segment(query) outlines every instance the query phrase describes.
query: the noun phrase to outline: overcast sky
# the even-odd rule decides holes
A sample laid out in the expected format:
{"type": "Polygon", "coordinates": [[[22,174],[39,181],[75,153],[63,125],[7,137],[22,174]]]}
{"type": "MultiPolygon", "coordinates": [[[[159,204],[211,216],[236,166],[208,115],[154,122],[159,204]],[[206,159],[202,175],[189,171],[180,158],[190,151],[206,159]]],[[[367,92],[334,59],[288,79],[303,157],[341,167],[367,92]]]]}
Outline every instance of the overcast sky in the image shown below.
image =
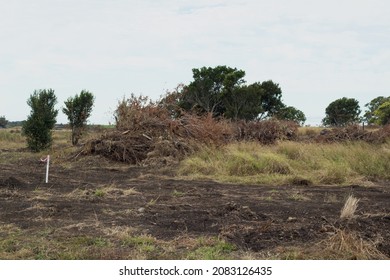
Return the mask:
{"type": "MultiPolygon", "coordinates": [[[[192,68],[225,65],[245,70],[247,83],[260,82],[271,79],[282,87],[284,103],[296,107],[305,113],[309,124],[319,124],[329,103],[341,97],[351,97],[359,100],[361,106],[380,95],[390,96],[390,0],[329,0],[325,1],[303,0],[162,0],[158,1],[146,0],[0,0],[0,116],[5,115],[8,120],[25,120],[30,110],[26,102],[35,89],[54,88],[58,101],[58,110],[62,107],[65,100],[85,89],[90,91],[97,97],[90,121],[96,124],[105,124],[113,121],[112,114],[119,100],[132,93],[147,95],[156,100],[168,90],[172,90],[180,83],[189,83],[192,79],[192,68]]],[[[66,123],[66,118],[61,111],[56,121],[66,123]]]]}

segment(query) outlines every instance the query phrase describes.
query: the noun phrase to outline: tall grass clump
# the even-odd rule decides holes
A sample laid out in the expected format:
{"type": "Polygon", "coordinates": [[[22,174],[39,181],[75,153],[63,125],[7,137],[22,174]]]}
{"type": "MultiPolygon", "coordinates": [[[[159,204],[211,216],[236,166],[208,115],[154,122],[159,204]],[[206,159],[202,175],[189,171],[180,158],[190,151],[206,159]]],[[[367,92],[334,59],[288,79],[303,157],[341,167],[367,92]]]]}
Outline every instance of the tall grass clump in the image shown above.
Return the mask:
{"type": "Polygon", "coordinates": [[[208,175],[212,176],[220,172],[219,167],[215,164],[222,161],[223,151],[219,149],[206,146],[202,146],[202,147],[196,154],[196,156],[189,157],[185,160],[185,164],[181,165],[180,170],[180,174],[185,176],[196,177],[208,176],[208,175]]]}
{"type": "Polygon", "coordinates": [[[260,183],[272,184],[280,181],[280,177],[291,175],[292,170],[285,156],[274,153],[269,150],[269,146],[263,146],[255,142],[237,142],[239,143],[230,144],[222,147],[211,149],[206,152],[199,152],[183,161],[179,169],[179,174],[188,176],[189,175],[199,178],[211,178],[227,182],[260,183]]]}
{"type": "Polygon", "coordinates": [[[355,215],[355,214],[359,200],[351,195],[347,198],[347,199],[341,211],[340,218],[343,219],[350,219],[354,217],[355,215]]]}
{"type": "Polygon", "coordinates": [[[4,149],[9,149],[20,148],[25,146],[26,140],[24,136],[22,136],[21,131],[16,129],[1,129],[0,132],[0,146],[4,149]]]}
{"type": "Polygon", "coordinates": [[[390,142],[380,145],[373,145],[362,142],[356,144],[353,153],[350,153],[350,160],[351,168],[359,174],[371,180],[379,180],[383,179],[386,180],[390,179],[390,142]]]}
{"type": "Polygon", "coordinates": [[[259,153],[248,153],[234,151],[225,158],[226,162],[226,170],[228,175],[237,176],[253,176],[259,174],[291,174],[291,169],[287,161],[282,157],[278,155],[270,153],[261,154],[259,153]]]}
{"type": "Polygon", "coordinates": [[[363,183],[369,180],[375,180],[390,179],[390,144],[370,144],[363,142],[331,143],[308,143],[284,141],[274,145],[262,145],[257,142],[237,142],[218,148],[211,148],[206,152],[200,152],[188,158],[181,163],[179,174],[195,176],[201,178],[210,178],[227,182],[235,182],[278,185],[279,184],[297,184],[301,182],[318,184],[335,185],[357,183],[363,183]]]}

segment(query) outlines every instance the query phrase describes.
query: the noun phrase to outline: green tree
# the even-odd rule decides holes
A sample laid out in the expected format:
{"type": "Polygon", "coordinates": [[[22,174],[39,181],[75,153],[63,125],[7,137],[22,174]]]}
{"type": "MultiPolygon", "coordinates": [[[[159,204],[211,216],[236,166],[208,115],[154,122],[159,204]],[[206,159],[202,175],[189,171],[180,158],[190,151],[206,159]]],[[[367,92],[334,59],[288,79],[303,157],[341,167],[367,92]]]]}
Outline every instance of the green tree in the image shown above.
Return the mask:
{"type": "Polygon", "coordinates": [[[243,78],[246,72],[225,66],[218,66],[214,68],[210,67],[203,67],[199,69],[193,69],[193,81],[183,89],[183,95],[180,103],[182,108],[186,110],[194,110],[200,113],[211,113],[215,116],[219,116],[223,114],[225,110],[222,98],[224,93],[228,91],[233,91],[235,87],[245,82],[243,78]]]}
{"type": "Polygon", "coordinates": [[[360,108],[359,103],[356,99],[343,97],[332,102],[328,106],[325,111],[326,115],[322,122],[325,126],[343,126],[354,123],[361,121],[359,116],[361,112],[360,108]]]}
{"type": "Polygon", "coordinates": [[[67,117],[72,131],[71,138],[73,145],[77,145],[79,140],[82,135],[82,133],[85,129],[87,123],[87,119],[91,116],[92,109],[94,102],[94,98],[93,94],[83,89],[79,95],[75,94],[75,97],[70,97],[64,102],[65,106],[62,110],[67,117]]]}
{"type": "Polygon", "coordinates": [[[57,102],[57,99],[55,95],[54,90],[50,89],[44,90],[35,90],[26,103],[32,108],[30,114],[27,119],[22,128],[23,133],[27,138],[27,144],[29,149],[35,152],[38,152],[47,148],[51,146],[52,142],[52,136],[51,131],[56,123],[56,119],[58,112],[54,107],[57,102]]]}
{"type": "Polygon", "coordinates": [[[390,124],[390,101],[386,101],[379,106],[378,109],[374,111],[374,113],[375,119],[377,124],[381,125],[385,125],[390,124]]]}
{"type": "Polygon", "coordinates": [[[297,123],[302,126],[305,122],[306,121],[306,117],[304,113],[301,111],[292,106],[287,106],[289,107],[284,107],[279,110],[275,115],[276,118],[284,120],[288,120],[293,121],[297,123]]]}
{"type": "Polygon", "coordinates": [[[259,119],[259,120],[274,116],[281,108],[286,107],[281,100],[282,91],[279,85],[270,80],[261,83],[257,82],[249,85],[241,85],[237,86],[231,91],[227,91],[223,96],[225,111],[225,117],[230,118],[235,120],[240,119],[250,120],[259,119]]]}
{"type": "Polygon", "coordinates": [[[212,113],[214,117],[223,116],[236,120],[241,119],[251,120],[256,119],[264,119],[272,116],[285,106],[281,101],[282,91],[279,85],[271,80],[260,83],[258,82],[247,86],[244,79],[245,71],[225,66],[218,66],[213,68],[209,67],[205,67],[198,69],[193,69],[193,80],[188,86],[184,86],[179,94],[175,95],[172,99],[179,97],[178,105],[184,110],[189,111],[194,111],[198,113],[212,113]]]}
{"type": "Polygon", "coordinates": [[[4,117],[6,116],[0,116],[0,127],[5,128],[7,126],[8,122],[8,120],[4,117]]]}
{"type": "Polygon", "coordinates": [[[256,119],[261,111],[261,98],[263,94],[263,90],[259,83],[254,83],[256,84],[238,86],[226,92],[223,97],[223,102],[225,110],[224,115],[227,119],[228,118],[235,120],[241,119],[250,120],[256,119]]]}
{"type": "Polygon", "coordinates": [[[271,80],[269,80],[261,83],[261,87],[263,90],[263,92],[261,100],[261,111],[258,118],[260,119],[264,119],[270,117],[271,117],[276,114],[279,110],[285,106],[281,100],[282,95],[282,91],[279,85],[280,84],[275,83],[271,80]]]}
{"type": "Polygon", "coordinates": [[[390,96],[388,97],[380,96],[371,100],[369,103],[365,104],[365,106],[367,109],[365,112],[364,116],[364,120],[369,124],[379,123],[378,122],[378,118],[375,113],[376,110],[384,103],[390,101],[390,96]]]}

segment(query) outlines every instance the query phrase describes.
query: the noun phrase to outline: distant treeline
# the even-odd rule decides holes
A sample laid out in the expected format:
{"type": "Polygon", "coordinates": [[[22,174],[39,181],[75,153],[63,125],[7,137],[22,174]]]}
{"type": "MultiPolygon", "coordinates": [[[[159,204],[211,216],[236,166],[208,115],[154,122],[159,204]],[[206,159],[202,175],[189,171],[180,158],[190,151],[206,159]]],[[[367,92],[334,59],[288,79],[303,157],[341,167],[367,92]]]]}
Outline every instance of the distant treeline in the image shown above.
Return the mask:
{"type": "MultiPolygon", "coordinates": [[[[22,127],[24,125],[25,121],[25,120],[21,121],[8,121],[6,125],[2,128],[7,128],[22,127]]],[[[64,129],[69,128],[69,126],[68,124],[64,124],[60,123],[61,124],[55,124],[55,129],[64,129]]]]}
{"type": "Polygon", "coordinates": [[[8,121],[6,127],[9,128],[17,127],[21,126],[19,127],[23,126],[23,125],[25,121],[25,120],[21,121],[8,121]]]}

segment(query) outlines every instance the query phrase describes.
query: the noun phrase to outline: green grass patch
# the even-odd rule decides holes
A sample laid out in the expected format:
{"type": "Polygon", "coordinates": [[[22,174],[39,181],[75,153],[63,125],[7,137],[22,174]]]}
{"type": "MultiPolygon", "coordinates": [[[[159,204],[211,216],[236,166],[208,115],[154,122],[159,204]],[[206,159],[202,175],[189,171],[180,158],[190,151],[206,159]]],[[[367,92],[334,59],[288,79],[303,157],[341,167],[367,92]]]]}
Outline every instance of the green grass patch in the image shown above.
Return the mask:
{"type": "Polygon", "coordinates": [[[174,191],[173,189],[172,196],[177,197],[181,197],[185,195],[185,193],[180,191],[178,191],[175,189],[174,191]]]}
{"type": "Polygon", "coordinates": [[[122,243],[123,246],[140,246],[138,245],[146,246],[144,245],[149,246],[155,244],[156,240],[152,237],[147,235],[141,235],[137,236],[130,236],[123,238],[122,243]]]}
{"type": "Polygon", "coordinates": [[[188,254],[188,259],[193,260],[201,259],[204,260],[220,260],[229,259],[232,252],[236,250],[235,246],[225,241],[214,238],[209,239],[199,238],[198,241],[198,246],[193,251],[188,254]]]}
{"type": "Polygon", "coordinates": [[[102,197],[106,195],[106,192],[102,189],[97,189],[96,191],[95,189],[94,195],[98,197],[102,197]]]}

